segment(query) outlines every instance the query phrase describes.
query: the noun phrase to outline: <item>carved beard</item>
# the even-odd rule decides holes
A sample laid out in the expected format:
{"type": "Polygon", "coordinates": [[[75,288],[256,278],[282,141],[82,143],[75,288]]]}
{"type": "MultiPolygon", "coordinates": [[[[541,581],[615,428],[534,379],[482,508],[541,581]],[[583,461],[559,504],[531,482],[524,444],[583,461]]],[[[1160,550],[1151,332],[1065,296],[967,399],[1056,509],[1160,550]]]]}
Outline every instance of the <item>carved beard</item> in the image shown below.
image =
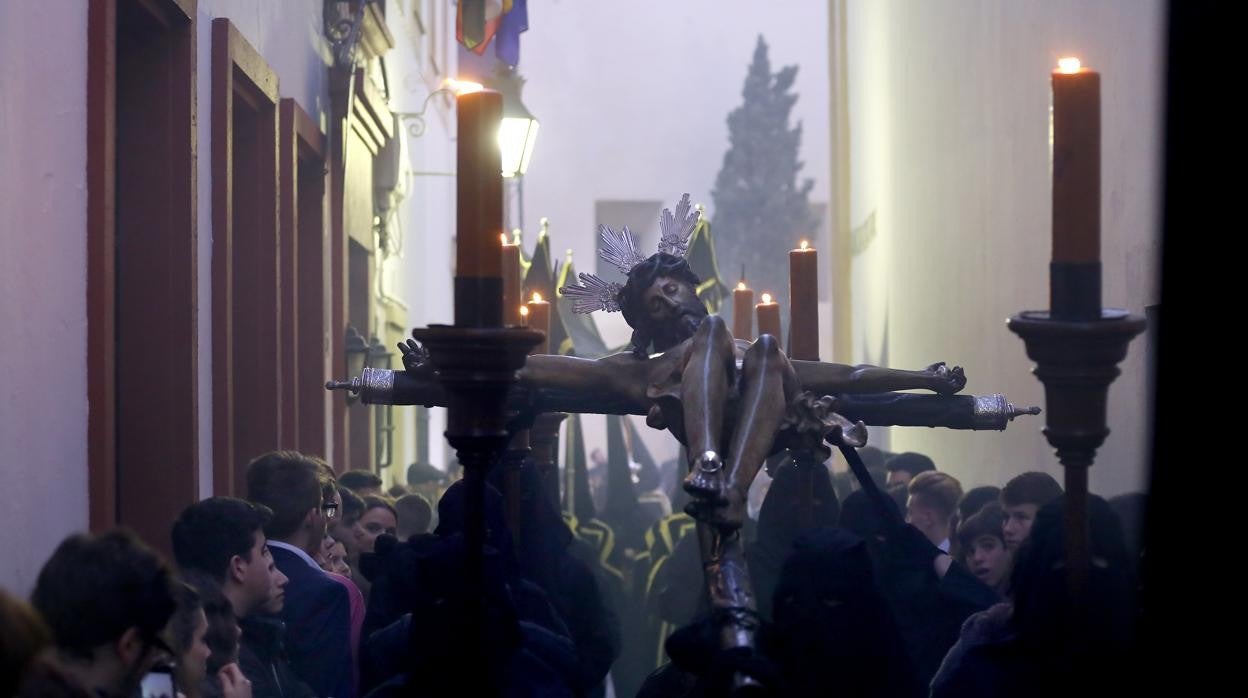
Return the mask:
{"type": "Polygon", "coordinates": [[[674,320],[655,326],[652,340],[656,351],[664,351],[685,341],[692,337],[708,315],[705,306],[700,302],[684,305],[680,315],[674,320]]]}

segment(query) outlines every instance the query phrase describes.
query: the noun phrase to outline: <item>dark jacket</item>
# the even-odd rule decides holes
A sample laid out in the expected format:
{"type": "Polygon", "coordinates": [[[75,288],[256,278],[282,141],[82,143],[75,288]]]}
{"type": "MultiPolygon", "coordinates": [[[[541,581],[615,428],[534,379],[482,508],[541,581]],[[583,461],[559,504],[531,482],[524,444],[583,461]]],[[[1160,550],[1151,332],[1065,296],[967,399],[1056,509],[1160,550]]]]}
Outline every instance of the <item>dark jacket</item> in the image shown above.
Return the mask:
{"type": "Polygon", "coordinates": [[[285,602],[281,617],[287,628],[286,640],[291,666],[299,678],[311,688],[316,695],[337,698],[355,698],[357,689],[352,680],[352,657],[350,645],[350,603],[346,589],[318,568],[314,568],[294,553],[274,545],[271,549],[276,566],[290,579],[285,590],[285,602]]]}
{"type": "Polygon", "coordinates": [[[811,519],[806,526],[800,517],[802,477],[798,467],[786,461],[777,467],[759,512],[756,540],[746,548],[746,556],[759,614],[765,621],[772,619],[772,596],[778,583],[781,566],[792,550],[794,540],[806,530],[836,526],[840,513],[839,503],[826,468],[820,467],[812,470],[810,482],[811,498],[811,519]]]}
{"type": "Polygon", "coordinates": [[[891,498],[876,499],[862,489],[850,495],[842,505],[841,526],[861,537],[872,556],[878,585],[895,618],[908,657],[913,663],[920,685],[928,685],[945,655],[957,640],[960,629],[969,616],[990,606],[1000,600],[996,593],[957,562],[953,563],[943,577],[937,577],[932,561],[941,553],[925,536],[910,524],[903,524],[899,505],[891,498]]]}
{"type": "Polygon", "coordinates": [[[892,610],[903,640],[913,660],[920,684],[928,685],[949,650],[957,640],[962,625],[972,614],[986,609],[1001,599],[989,587],[955,561],[943,577],[938,577],[933,568],[934,554],[920,554],[919,549],[927,546],[936,550],[918,530],[908,524],[902,530],[891,535],[883,547],[878,570],[882,591],[892,610]]]}
{"type": "Polygon", "coordinates": [[[279,618],[271,616],[252,616],[238,622],[242,632],[240,640],[238,664],[245,677],[252,682],[252,698],[307,698],[315,695],[311,688],[299,680],[289,663],[285,651],[285,625],[279,618]]]}

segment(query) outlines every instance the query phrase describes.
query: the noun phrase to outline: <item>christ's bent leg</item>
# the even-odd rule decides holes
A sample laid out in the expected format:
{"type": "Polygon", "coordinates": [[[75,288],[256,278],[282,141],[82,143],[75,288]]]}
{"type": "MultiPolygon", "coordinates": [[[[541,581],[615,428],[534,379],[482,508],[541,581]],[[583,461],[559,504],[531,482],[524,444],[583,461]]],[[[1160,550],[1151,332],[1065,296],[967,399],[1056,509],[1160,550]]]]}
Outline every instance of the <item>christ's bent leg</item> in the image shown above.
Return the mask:
{"type": "Polygon", "coordinates": [[[800,389],[794,372],[788,360],[773,337],[766,335],[757,340],[746,353],[743,364],[735,432],[731,435],[727,467],[729,483],[726,506],[712,517],[722,525],[733,527],[743,524],[746,513],[746,497],[751,484],[771,449],[784,418],[789,403],[800,389]]]}
{"type": "Polygon", "coordinates": [[[717,316],[709,316],[702,323],[693,339],[682,377],[681,397],[689,458],[689,471],[684,483],[685,490],[697,498],[721,503],[727,494],[727,480],[721,453],[725,405],[729,400],[735,376],[735,348],[733,339],[723,319],[717,316]]]}

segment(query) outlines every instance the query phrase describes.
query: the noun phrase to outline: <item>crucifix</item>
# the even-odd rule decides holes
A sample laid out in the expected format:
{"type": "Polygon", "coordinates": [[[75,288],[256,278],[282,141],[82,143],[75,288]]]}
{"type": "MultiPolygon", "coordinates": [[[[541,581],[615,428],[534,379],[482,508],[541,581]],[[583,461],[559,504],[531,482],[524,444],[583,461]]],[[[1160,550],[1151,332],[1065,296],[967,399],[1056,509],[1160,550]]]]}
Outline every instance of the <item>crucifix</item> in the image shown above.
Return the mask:
{"type": "MultiPolygon", "coordinates": [[[[602,257],[628,277],[624,284],[609,283],[592,274],[580,273],[578,283],[559,290],[577,312],[621,312],[633,331],[630,351],[595,359],[542,354],[528,356],[506,398],[515,430],[542,412],[567,412],[645,415],[648,426],[667,430],[685,446],[689,466],[682,486],[693,497],[688,512],[698,520],[698,535],[710,604],[723,649],[752,648],[757,624],[754,599],[740,537],[748,489],[767,457],[785,448],[813,450],[827,460],[830,445],[859,447],[866,444],[866,424],[939,426],[962,429],[1002,429],[1018,414],[1038,414],[1038,408],[1018,410],[1001,396],[959,396],[967,380],[962,369],[939,362],[917,371],[788,359],[773,336],[765,334],[753,342],[734,339],[723,319],[709,314],[695,292],[700,281],[684,258],[697,218],[686,193],[674,210],[662,210],[659,252],[646,256],[639,250],[637,237],[628,229],[601,228],[602,257]],[[893,392],[924,389],[934,395],[893,392]]],[[[364,403],[446,405],[451,397],[438,380],[438,369],[421,346],[411,340],[402,347],[405,371],[369,369],[349,382],[332,382],[326,387],[360,393],[364,403]]],[[[755,679],[738,675],[738,685],[749,685],[755,679]]]]}

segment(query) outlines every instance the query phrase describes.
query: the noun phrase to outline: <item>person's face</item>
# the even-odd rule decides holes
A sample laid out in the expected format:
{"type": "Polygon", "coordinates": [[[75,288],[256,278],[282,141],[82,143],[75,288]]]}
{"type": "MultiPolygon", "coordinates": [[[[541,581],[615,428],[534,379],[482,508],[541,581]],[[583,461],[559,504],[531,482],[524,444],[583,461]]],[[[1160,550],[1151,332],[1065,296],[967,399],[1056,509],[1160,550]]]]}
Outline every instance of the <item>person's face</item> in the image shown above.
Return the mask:
{"type": "Polygon", "coordinates": [[[395,535],[397,530],[397,521],[392,513],[387,509],[380,507],[375,507],[366,511],[360,518],[355,527],[356,540],[359,550],[363,553],[373,553],[376,538],[384,533],[395,535]]]}
{"type": "MultiPolygon", "coordinates": [[[[923,505],[915,496],[912,495],[907,498],[906,505],[906,522],[912,524],[930,538],[932,537],[930,532],[934,529],[935,517],[934,513],[931,508],[923,505]]],[[[939,544],[944,539],[932,541],[935,544],[939,544]]]]}
{"type": "Polygon", "coordinates": [[[329,560],[329,551],[334,542],[332,535],[327,534],[322,540],[322,544],[313,558],[316,563],[325,571],[330,571],[329,560]]]}
{"type": "Polygon", "coordinates": [[[347,554],[346,549],[343,543],[339,541],[335,541],[329,550],[329,557],[330,571],[347,577],[351,577],[351,568],[346,559],[347,554]]]}
{"type": "Polygon", "coordinates": [[[288,581],[287,577],[275,564],[266,546],[265,551],[269,581],[268,594],[262,608],[266,613],[277,614],[281,612],[284,604],[284,589],[288,581]]]}
{"type": "Polygon", "coordinates": [[[665,276],[659,276],[643,294],[646,316],[650,325],[654,330],[656,349],[662,350],[679,343],[693,336],[698,327],[708,314],[704,304],[698,299],[695,288],[688,282],[665,276]]]}
{"type": "Polygon", "coordinates": [[[202,609],[196,612],[197,619],[189,648],[178,658],[177,667],[178,678],[183,686],[200,686],[206,674],[206,662],[212,652],[205,640],[208,627],[207,619],[202,609]]]}
{"type": "Polygon", "coordinates": [[[912,476],[908,471],[902,470],[896,470],[888,473],[886,483],[887,486],[902,485],[907,485],[912,478],[912,476]]]}
{"type": "MultiPolygon", "coordinates": [[[[274,563],[263,532],[257,531],[254,536],[253,546],[249,551],[249,558],[245,568],[243,584],[247,592],[247,597],[252,601],[251,608],[255,608],[264,604],[270,597],[272,592],[271,588],[272,580],[270,569],[275,568],[274,563]]],[[[238,609],[241,615],[249,614],[250,609],[238,609]]]]}
{"type": "Polygon", "coordinates": [[[342,508],[341,497],[340,493],[335,493],[335,500],[338,505],[338,515],[330,523],[328,532],[333,539],[343,543],[347,550],[349,555],[354,555],[358,552],[355,548],[355,529],[358,518],[347,518],[342,508]]]}
{"type": "Polygon", "coordinates": [[[1002,540],[994,535],[980,535],[974,539],[967,553],[967,564],[973,574],[990,587],[997,588],[1008,572],[1009,560],[1009,555],[1002,540]]]}
{"type": "Polygon", "coordinates": [[[1028,537],[1039,507],[1035,504],[1027,503],[1002,507],[1006,518],[1003,529],[1003,533],[1006,547],[1011,552],[1016,551],[1019,545],[1028,537]]]}

